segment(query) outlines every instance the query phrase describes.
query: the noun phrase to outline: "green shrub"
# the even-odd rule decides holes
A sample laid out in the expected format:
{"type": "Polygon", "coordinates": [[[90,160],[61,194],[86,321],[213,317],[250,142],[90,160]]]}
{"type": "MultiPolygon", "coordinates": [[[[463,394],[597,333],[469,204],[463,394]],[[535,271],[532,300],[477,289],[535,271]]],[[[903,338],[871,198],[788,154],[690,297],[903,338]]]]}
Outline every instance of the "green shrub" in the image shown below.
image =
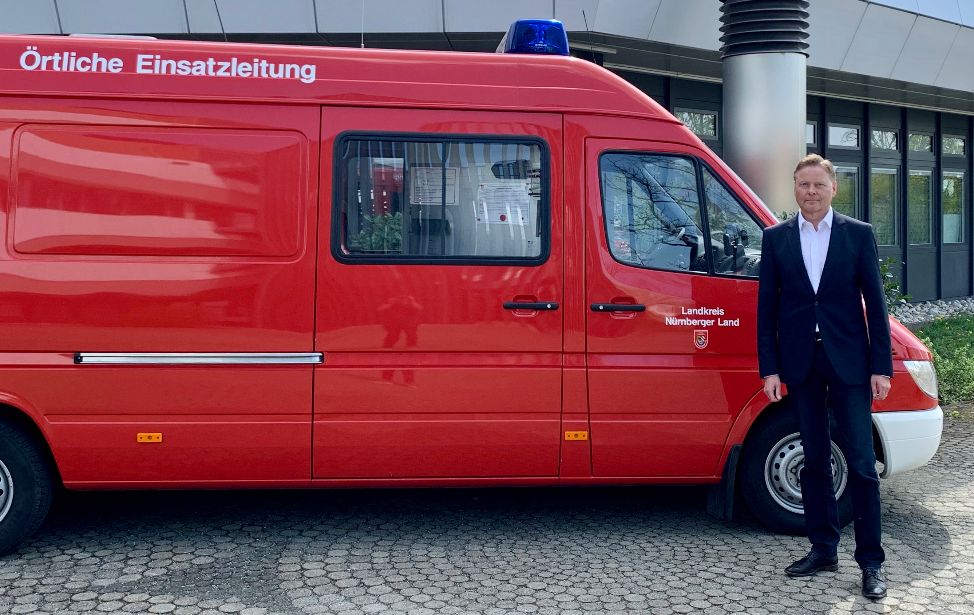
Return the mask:
{"type": "Polygon", "coordinates": [[[896,278],[892,270],[892,266],[895,261],[892,257],[884,259],[880,259],[879,264],[887,308],[890,314],[896,314],[896,308],[906,304],[911,297],[902,293],[900,283],[896,278]]]}
{"type": "Polygon", "coordinates": [[[946,404],[961,402],[974,402],[974,314],[961,316],[941,317],[919,329],[916,333],[932,351],[938,375],[939,391],[941,401],[946,404]]]}

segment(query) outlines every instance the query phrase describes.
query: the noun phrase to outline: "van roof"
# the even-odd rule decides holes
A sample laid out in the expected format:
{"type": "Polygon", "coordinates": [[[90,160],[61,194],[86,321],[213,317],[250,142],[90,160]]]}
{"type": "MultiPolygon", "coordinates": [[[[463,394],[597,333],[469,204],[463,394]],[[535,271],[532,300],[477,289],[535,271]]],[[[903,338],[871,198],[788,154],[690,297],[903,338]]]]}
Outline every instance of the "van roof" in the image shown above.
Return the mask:
{"type": "Polygon", "coordinates": [[[205,100],[395,106],[421,108],[509,109],[564,112],[584,112],[674,120],[661,106],[620,77],[585,60],[559,56],[340,48],[233,43],[40,36],[0,36],[0,95],[54,95],[205,100]]]}

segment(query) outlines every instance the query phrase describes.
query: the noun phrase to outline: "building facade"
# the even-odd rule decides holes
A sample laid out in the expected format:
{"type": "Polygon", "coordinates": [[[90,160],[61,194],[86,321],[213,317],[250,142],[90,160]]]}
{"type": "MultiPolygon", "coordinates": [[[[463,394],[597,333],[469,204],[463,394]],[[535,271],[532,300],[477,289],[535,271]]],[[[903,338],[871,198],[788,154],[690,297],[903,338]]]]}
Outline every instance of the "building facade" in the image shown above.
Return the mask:
{"type": "MultiPolygon", "coordinates": [[[[808,10],[806,151],[822,154],[836,162],[839,182],[834,208],[873,224],[881,251],[913,301],[974,295],[974,181],[974,121],[974,0],[811,0],[808,10]]],[[[166,38],[492,52],[511,22],[520,18],[557,18],[566,24],[575,55],[591,60],[622,76],[675,113],[719,155],[724,146],[720,0],[350,0],[0,0],[0,33],[149,35],[166,38]]],[[[794,209],[794,203],[767,203],[778,212],[794,209]]],[[[753,95],[775,98],[774,90],[753,95]]]]}

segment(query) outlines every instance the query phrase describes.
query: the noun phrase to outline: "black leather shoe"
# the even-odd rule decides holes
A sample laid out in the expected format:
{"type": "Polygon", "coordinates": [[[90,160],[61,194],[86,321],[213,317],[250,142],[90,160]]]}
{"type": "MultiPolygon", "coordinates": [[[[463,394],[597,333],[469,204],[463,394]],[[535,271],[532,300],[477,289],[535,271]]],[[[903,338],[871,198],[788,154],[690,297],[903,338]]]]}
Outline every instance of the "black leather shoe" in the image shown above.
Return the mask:
{"type": "Polygon", "coordinates": [[[804,577],[811,576],[821,571],[837,571],[838,567],[837,562],[837,555],[829,558],[820,555],[813,551],[806,556],[789,566],[785,570],[786,574],[791,577],[804,577]]]}
{"type": "Polygon", "coordinates": [[[867,568],[862,570],[862,595],[867,598],[874,600],[882,599],[887,595],[887,587],[880,568],[867,568]]]}

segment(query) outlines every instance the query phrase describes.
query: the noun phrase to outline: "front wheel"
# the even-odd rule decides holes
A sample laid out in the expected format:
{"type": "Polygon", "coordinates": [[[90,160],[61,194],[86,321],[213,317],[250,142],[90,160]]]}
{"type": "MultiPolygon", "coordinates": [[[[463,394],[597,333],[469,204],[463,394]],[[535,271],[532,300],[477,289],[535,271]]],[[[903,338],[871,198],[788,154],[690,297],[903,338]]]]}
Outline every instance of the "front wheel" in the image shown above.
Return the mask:
{"type": "MultiPolygon", "coordinates": [[[[786,409],[779,409],[762,421],[750,436],[743,451],[738,477],[741,493],[747,507],[759,522],[775,532],[786,534],[805,534],[800,474],[804,464],[804,456],[797,418],[786,409]]],[[[845,456],[839,446],[832,442],[832,476],[838,507],[840,525],[844,526],[851,522],[853,515],[851,496],[848,490],[848,469],[845,456]]]]}
{"type": "Polygon", "coordinates": [[[0,556],[12,551],[41,525],[50,507],[53,493],[53,477],[50,465],[35,439],[21,428],[13,423],[0,419],[0,556]]]}

